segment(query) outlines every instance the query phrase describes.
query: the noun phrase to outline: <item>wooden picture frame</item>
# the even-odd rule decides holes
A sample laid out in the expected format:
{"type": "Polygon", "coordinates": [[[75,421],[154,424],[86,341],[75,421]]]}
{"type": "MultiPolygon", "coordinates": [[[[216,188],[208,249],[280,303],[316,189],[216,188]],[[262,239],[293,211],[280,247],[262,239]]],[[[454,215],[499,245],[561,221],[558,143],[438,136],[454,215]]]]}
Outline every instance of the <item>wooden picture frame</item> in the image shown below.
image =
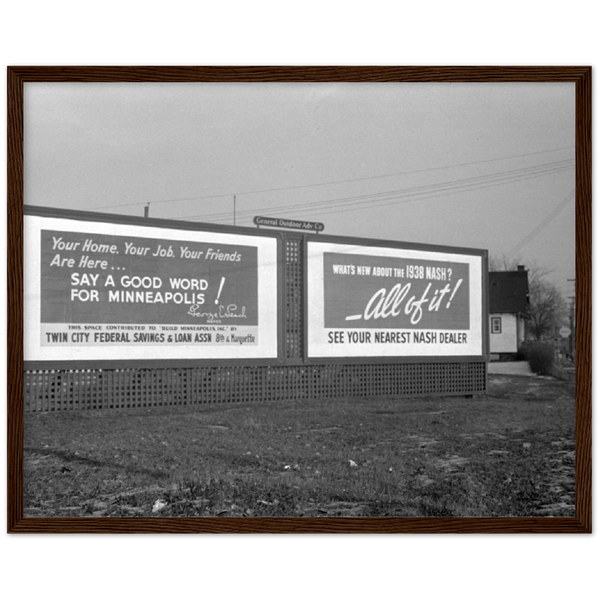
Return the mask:
{"type": "Polygon", "coordinates": [[[8,184],[7,217],[8,239],[8,349],[7,388],[8,446],[7,528],[9,533],[591,533],[591,429],[591,171],[591,67],[147,67],[16,67],[8,67],[8,184]],[[196,82],[468,82],[571,82],[575,84],[576,118],[576,301],[577,305],[576,428],[576,517],[570,518],[325,518],[24,518],[23,479],[23,238],[24,167],[23,160],[24,82],[196,82]]]}

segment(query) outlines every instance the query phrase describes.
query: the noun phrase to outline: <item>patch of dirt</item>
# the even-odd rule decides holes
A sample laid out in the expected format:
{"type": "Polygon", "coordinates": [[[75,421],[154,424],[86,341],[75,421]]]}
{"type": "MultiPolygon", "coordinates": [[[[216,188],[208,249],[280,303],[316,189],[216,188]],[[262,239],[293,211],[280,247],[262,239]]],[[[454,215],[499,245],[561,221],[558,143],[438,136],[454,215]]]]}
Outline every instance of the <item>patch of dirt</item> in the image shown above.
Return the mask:
{"type": "Polygon", "coordinates": [[[469,459],[455,455],[447,458],[439,459],[436,461],[438,468],[439,468],[448,473],[454,472],[458,470],[471,461],[469,459]]]}
{"type": "Polygon", "coordinates": [[[312,517],[354,517],[363,516],[368,513],[368,507],[364,504],[352,502],[345,502],[342,501],[338,502],[323,503],[318,505],[309,505],[302,507],[303,516],[312,517]]]}
{"type": "Polygon", "coordinates": [[[333,427],[324,428],[310,429],[309,432],[312,433],[328,433],[336,431],[339,431],[343,428],[335,426],[333,427]]]}
{"type": "Polygon", "coordinates": [[[433,438],[423,436],[415,435],[409,435],[404,438],[410,441],[421,449],[428,449],[439,444],[439,441],[433,438]]]}
{"type": "Polygon", "coordinates": [[[543,504],[537,507],[536,514],[542,516],[550,514],[554,516],[571,516],[575,514],[575,442],[564,438],[551,442],[552,448],[559,448],[548,461],[549,469],[548,475],[547,492],[555,501],[543,504]]]}

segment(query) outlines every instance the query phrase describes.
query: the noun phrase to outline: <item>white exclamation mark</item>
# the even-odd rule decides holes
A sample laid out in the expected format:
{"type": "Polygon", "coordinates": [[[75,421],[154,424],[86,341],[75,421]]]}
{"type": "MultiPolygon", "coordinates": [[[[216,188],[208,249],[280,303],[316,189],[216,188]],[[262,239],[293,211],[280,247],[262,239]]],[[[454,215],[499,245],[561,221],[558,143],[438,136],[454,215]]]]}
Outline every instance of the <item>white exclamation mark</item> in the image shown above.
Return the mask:
{"type": "Polygon", "coordinates": [[[459,279],[457,282],[455,287],[453,291],[449,300],[446,305],[446,308],[449,308],[453,298],[455,295],[463,280],[464,279],[459,279]]]}
{"type": "Polygon", "coordinates": [[[217,296],[215,300],[215,304],[217,304],[219,303],[219,299],[225,282],[225,277],[222,277],[221,280],[217,296]]]}

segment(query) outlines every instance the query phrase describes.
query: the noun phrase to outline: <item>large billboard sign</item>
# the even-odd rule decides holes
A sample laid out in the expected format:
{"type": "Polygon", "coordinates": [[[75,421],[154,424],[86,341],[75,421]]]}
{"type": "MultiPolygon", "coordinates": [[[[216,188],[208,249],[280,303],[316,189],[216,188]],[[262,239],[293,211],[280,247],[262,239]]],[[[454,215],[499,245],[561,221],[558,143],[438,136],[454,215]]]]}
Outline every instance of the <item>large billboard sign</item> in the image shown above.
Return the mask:
{"type": "Polygon", "coordinates": [[[26,214],[25,219],[25,361],[197,359],[277,358],[277,302],[273,302],[277,284],[277,240],[272,237],[78,220],[26,214]]]}
{"type": "Polygon", "coordinates": [[[465,253],[449,248],[445,251],[312,241],[307,241],[307,318],[308,322],[307,353],[309,358],[476,356],[484,355],[483,310],[483,253],[465,253]]]}

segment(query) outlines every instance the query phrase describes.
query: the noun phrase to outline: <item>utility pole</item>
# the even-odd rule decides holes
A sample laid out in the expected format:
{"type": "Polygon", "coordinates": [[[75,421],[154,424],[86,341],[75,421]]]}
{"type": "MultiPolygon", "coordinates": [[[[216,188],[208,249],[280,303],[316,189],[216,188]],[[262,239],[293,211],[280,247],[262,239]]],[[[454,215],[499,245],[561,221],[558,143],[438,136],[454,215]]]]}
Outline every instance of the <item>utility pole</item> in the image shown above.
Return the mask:
{"type": "Polygon", "coordinates": [[[236,195],[234,195],[233,198],[233,221],[234,227],[236,224],[236,195]]]}
{"type": "MultiPolygon", "coordinates": [[[[575,341],[576,337],[575,320],[575,296],[570,296],[569,299],[571,300],[569,320],[570,331],[569,340],[569,352],[572,359],[574,360],[575,352],[575,341]]],[[[575,283],[576,279],[569,279],[566,281],[575,283]]]]}
{"type": "Polygon", "coordinates": [[[150,203],[147,203],[147,206],[144,207],[144,218],[148,218],[149,216],[149,209],[150,203]]]}

